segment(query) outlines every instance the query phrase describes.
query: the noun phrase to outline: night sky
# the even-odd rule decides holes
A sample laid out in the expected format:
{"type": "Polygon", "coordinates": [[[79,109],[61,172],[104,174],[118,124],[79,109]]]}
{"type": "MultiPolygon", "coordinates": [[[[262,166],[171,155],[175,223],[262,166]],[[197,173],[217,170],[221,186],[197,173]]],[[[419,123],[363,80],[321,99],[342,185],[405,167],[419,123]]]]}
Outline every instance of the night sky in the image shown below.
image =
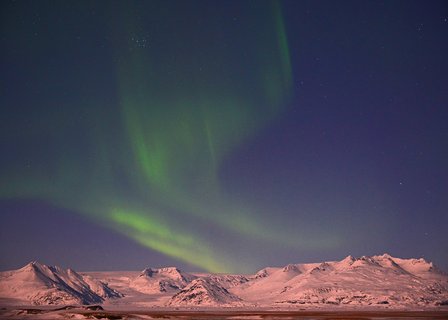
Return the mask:
{"type": "Polygon", "coordinates": [[[265,266],[341,259],[350,254],[355,256],[387,253],[400,257],[424,257],[448,271],[448,2],[442,1],[178,1],[5,1],[1,2],[0,99],[0,270],[18,268],[32,260],[83,270],[138,270],[148,267],[175,265],[187,270],[222,272],[253,272],[265,266]]]}

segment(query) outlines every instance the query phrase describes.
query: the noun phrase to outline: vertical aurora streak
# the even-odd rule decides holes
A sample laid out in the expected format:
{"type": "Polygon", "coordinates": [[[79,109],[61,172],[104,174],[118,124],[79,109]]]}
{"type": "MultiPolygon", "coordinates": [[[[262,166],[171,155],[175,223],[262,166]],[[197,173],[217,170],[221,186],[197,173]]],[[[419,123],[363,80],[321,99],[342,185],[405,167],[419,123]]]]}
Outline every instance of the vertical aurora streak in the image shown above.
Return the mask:
{"type": "MultiPolygon", "coordinates": [[[[257,69],[262,70],[258,82],[253,74],[248,76],[262,85],[257,90],[260,99],[255,100],[249,95],[234,89],[234,84],[226,81],[213,86],[206,84],[216,82],[216,74],[185,74],[185,78],[192,77],[191,82],[198,85],[189,88],[188,92],[160,92],[156,89],[165,75],[156,73],[150,55],[143,57],[138,53],[127,53],[118,67],[120,71],[118,76],[125,127],[133,152],[134,162],[138,170],[145,179],[142,190],[151,201],[150,207],[162,207],[178,214],[170,214],[170,219],[198,219],[238,233],[243,236],[265,240],[282,242],[287,241],[283,235],[277,234],[261,223],[247,210],[230,203],[220,191],[218,175],[219,165],[234,147],[252,135],[282,109],[290,90],[291,80],[291,68],[286,34],[279,4],[274,1],[267,31],[268,42],[253,52],[259,65],[257,69]]],[[[204,259],[210,257],[211,250],[200,250],[195,258],[191,259],[191,248],[182,247],[183,241],[176,242],[179,250],[160,245],[153,241],[155,235],[147,229],[143,231],[125,221],[122,216],[112,215],[112,220],[116,223],[138,231],[137,241],[161,252],[214,271],[213,263],[204,263],[204,259]]],[[[139,213],[139,221],[143,224],[145,217],[155,225],[159,218],[152,216],[153,210],[145,210],[139,213]]],[[[224,60],[223,67],[232,66],[232,62],[224,60]]],[[[206,63],[196,68],[200,70],[209,68],[206,63]]],[[[176,240],[171,236],[164,237],[163,241],[176,240]]],[[[167,82],[176,82],[168,77],[167,82]]],[[[135,25],[129,29],[136,30],[135,25]]],[[[168,222],[168,226],[175,225],[168,222]]]]}

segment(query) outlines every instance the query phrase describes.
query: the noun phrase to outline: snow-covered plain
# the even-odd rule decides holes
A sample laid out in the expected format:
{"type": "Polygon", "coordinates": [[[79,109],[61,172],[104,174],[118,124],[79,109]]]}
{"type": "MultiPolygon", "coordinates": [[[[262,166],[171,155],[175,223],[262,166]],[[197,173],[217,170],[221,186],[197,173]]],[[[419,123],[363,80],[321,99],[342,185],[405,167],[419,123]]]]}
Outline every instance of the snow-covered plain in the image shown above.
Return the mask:
{"type": "MultiPolygon", "coordinates": [[[[292,264],[282,267],[271,267],[265,268],[252,275],[208,274],[185,273],[174,267],[156,269],[148,267],[141,272],[77,272],[33,262],[20,269],[0,273],[0,304],[3,314],[16,311],[22,307],[22,314],[32,306],[100,305],[107,310],[290,310],[447,310],[448,300],[448,276],[431,263],[421,259],[401,259],[385,255],[356,258],[349,256],[339,261],[303,264],[292,264]]],[[[66,308],[62,311],[66,314],[70,308],[66,308]]],[[[34,318],[40,317],[34,313],[34,318]]]]}

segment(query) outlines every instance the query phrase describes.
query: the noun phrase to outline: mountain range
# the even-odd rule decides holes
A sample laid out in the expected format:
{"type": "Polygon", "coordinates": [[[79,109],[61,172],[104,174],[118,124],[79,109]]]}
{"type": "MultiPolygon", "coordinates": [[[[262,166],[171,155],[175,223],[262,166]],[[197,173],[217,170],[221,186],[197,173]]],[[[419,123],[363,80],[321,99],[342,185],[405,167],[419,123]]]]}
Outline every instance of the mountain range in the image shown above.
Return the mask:
{"type": "Polygon", "coordinates": [[[17,270],[0,272],[0,305],[68,305],[99,304],[112,307],[195,307],[234,307],[279,308],[328,307],[335,308],[339,306],[380,308],[435,307],[448,305],[448,276],[431,263],[423,259],[401,259],[385,254],[376,256],[354,258],[350,255],[340,261],[300,264],[290,264],[283,267],[268,267],[250,275],[187,273],[174,267],[160,268],[147,268],[140,272],[127,271],[91,272],[76,272],[70,269],[66,270],[56,266],[48,266],[34,261],[17,270]]]}

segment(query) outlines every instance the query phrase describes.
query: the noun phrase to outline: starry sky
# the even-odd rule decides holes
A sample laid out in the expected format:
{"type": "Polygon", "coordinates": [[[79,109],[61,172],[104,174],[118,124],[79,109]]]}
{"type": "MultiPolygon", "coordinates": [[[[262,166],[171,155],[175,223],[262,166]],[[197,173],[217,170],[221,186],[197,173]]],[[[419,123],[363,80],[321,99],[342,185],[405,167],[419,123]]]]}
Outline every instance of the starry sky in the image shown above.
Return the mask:
{"type": "Polygon", "coordinates": [[[448,271],[448,41],[448,4],[444,1],[5,1],[1,3],[0,98],[0,270],[17,268],[32,260],[83,270],[137,270],[147,267],[175,265],[187,270],[203,270],[213,272],[253,272],[264,266],[341,259],[349,254],[357,256],[387,253],[400,257],[424,257],[448,271]]]}

